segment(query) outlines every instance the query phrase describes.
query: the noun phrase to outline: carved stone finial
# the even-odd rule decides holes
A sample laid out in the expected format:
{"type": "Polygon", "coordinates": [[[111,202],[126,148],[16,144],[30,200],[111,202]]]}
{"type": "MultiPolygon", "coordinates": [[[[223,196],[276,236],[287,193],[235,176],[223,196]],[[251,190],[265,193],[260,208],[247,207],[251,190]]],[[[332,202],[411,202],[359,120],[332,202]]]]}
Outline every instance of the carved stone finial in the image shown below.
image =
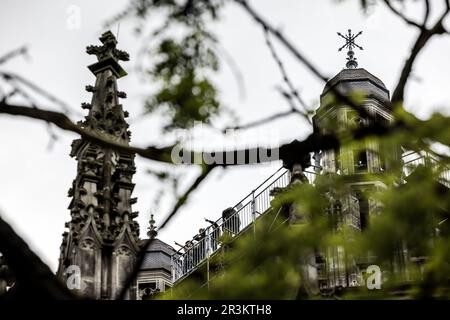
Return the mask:
{"type": "Polygon", "coordinates": [[[120,50],[116,48],[117,42],[116,38],[111,31],[107,31],[99,38],[102,43],[100,46],[92,45],[86,47],[86,52],[91,55],[95,55],[99,61],[88,67],[94,74],[101,72],[106,69],[112,69],[118,79],[119,78],[124,76],[128,73],[119,65],[118,61],[129,61],[129,55],[127,52],[120,50]]]}
{"type": "Polygon", "coordinates": [[[95,54],[100,62],[101,61],[109,57],[113,57],[117,60],[128,61],[129,59],[129,55],[127,52],[120,50],[116,48],[117,42],[116,38],[111,31],[106,31],[108,32],[103,33],[101,37],[99,38],[103,45],[99,46],[91,45],[86,47],[86,52],[89,54],[95,54]]]}

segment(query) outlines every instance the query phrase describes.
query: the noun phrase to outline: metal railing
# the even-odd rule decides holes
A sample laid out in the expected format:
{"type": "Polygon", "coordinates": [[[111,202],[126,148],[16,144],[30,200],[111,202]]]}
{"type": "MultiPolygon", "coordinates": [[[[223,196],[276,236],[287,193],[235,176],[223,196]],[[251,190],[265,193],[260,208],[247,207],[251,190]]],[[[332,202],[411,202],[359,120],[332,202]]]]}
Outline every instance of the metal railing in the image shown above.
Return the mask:
{"type": "Polygon", "coordinates": [[[446,165],[441,163],[438,158],[427,152],[420,153],[413,151],[406,153],[402,155],[403,165],[403,173],[405,177],[409,176],[413,172],[416,167],[420,165],[424,165],[431,166],[431,168],[440,170],[439,177],[440,182],[450,188],[450,168],[446,165]]]}
{"type": "MultiPolygon", "coordinates": [[[[227,212],[220,218],[215,221],[200,234],[196,236],[195,241],[188,241],[186,245],[175,253],[172,257],[172,275],[174,283],[180,279],[184,278],[197,269],[199,265],[208,260],[210,256],[220,249],[221,245],[219,238],[225,233],[232,237],[237,236],[252,226],[255,226],[256,219],[268,211],[273,196],[270,192],[276,188],[284,188],[290,183],[290,174],[289,170],[280,168],[250,193],[246,196],[233,207],[226,210],[227,212]]],[[[407,176],[419,165],[429,163],[435,166],[439,165],[439,161],[428,154],[422,154],[414,152],[410,152],[402,155],[404,175],[407,176]]],[[[317,174],[314,167],[310,167],[304,173],[310,183],[314,183],[317,174]]],[[[450,170],[441,172],[441,176],[447,185],[450,180],[450,170]]]]}
{"type": "MultiPolygon", "coordinates": [[[[256,219],[268,211],[270,207],[270,203],[273,198],[271,192],[276,188],[284,188],[290,183],[290,174],[289,170],[280,168],[250,193],[246,196],[234,206],[224,211],[221,218],[215,221],[201,233],[197,235],[194,242],[190,241],[182,248],[172,255],[172,269],[173,283],[185,277],[197,269],[196,268],[222,247],[219,238],[225,233],[234,238],[252,226],[255,226],[256,219]]],[[[312,184],[316,174],[311,170],[309,171],[305,170],[305,175],[312,184]]]]}

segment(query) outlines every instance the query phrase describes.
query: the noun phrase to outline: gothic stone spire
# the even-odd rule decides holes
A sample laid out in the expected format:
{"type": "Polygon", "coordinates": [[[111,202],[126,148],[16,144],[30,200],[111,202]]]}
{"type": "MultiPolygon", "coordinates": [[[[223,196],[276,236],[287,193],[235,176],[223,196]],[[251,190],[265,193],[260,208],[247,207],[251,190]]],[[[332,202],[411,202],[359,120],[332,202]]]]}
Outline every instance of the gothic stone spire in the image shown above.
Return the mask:
{"type": "Polygon", "coordinates": [[[98,61],[88,67],[96,77],[95,87],[90,85],[86,86],[86,90],[93,93],[91,103],[83,103],[81,108],[89,110],[89,114],[81,124],[86,127],[110,134],[112,139],[118,139],[125,143],[129,142],[130,133],[125,118],[128,117],[128,112],[124,111],[122,107],[119,103],[119,98],[126,98],[126,93],[117,90],[117,80],[127,74],[117,61],[121,60],[128,61],[129,57],[127,52],[116,49],[117,41],[112,33],[109,31],[103,34],[100,39],[103,44],[102,46],[88,46],[86,50],[88,54],[92,54],[97,56],[98,61]]]}
{"type": "MultiPolygon", "coordinates": [[[[129,61],[129,56],[127,52],[120,50],[116,49],[117,41],[111,31],[107,31],[99,38],[103,45],[99,46],[91,45],[86,48],[86,52],[89,54],[95,54],[99,62],[105,61],[109,59],[114,59],[117,63],[117,60],[129,61]]],[[[94,64],[88,68],[95,70],[94,64]]]]}
{"type": "MultiPolygon", "coordinates": [[[[58,274],[62,279],[71,275],[66,272],[68,266],[76,266],[80,268],[81,276],[81,286],[78,291],[81,295],[98,299],[113,299],[120,290],[124,280],[133,267],[139,248],[139,226],[134,220],[138,212],[133,212],[131,207],[137,200],[131,197],[134,186],[131,178],[135,172],[134,154],[117,151],[102,147],[84,139],[78,139],[73,142],[71,154],[77,161],[77,175],[69,191],[71,219],[65,226],[69,229],[64,235],[58,274]]],[[[127,114],[119,103],[119,98],[125,98],[126,94],[117,90],[117,79],[125,75],[126,71],[119,65],[118,60],[128,60],[128,54],[116,48],[117,41],[112,33],[108,31],[100,37],[101,46],[87,46],[87,53],[96,55],[98,61],[88,67],[96,77],[95,86],[87,85],[86,90],[93,93],[91,103],[85,103],[81,106],[90,112],[79,125],[103,135],[107,138],[125,143],[129,143],[130,135],[125,119],[127,114]]]]}

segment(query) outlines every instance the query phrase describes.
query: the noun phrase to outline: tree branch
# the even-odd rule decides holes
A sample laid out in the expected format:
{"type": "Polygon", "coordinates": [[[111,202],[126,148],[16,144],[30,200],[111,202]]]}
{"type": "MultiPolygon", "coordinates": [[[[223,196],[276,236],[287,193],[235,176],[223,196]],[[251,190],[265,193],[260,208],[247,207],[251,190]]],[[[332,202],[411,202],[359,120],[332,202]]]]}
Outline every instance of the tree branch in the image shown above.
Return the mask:
{"type": "Polygon", "coordinates": [[[83,128],[73,123],[65,114],[58,112],[45,110],[37,108],[32,108],[25,106],[8,104],[5,102],[0,102],[0,113],[18,116],[23,116],[52,123],[63,130],[70,131],[78,134],[82,137],[95,143],[121,151],[138,154],[143,157],[151,160],[168,163],[173,163],[170,159],[170,147],[165,148],[149,147],[145,149],[131,146],[111,140],[106,136],[91,130],[83,128]]]}
{"type": "Polygon", "coordinates": [[[0,249],[13,273],[17,283],[17,295],[22,298],[31,297],[39,299],[74,299],[75,297],[56,277],[52,271],[48,267],[29,247],[21,237],[0,217],[0,249]]]}
{"type": "MultiPolygon", "coordinates": [[[[56,104],[60,106],[64,112],[69,113],[73,113],[73,111],[68,104],[39,86],[27,79],[26,79],[19,75],[7,72],[0,72],[0,76],[2,76],[5,80],[9,82],[16,81],[22,84],[47,99],[51,102],[56,104]]],[[[23,94],[21,95],[25,95],[27,94],[16,85],[12,85],[19,91],[23,94]]],[[[77,112],[78,115],[82,114],[77,112]]]]}
{"type": "Polygon", "coordinates": [[[303,116],[299,111],[295,109],[293,109],[286,111],[277,113],[267,117],[242,125],[238,125],[234,127],[229,127],[222,131],[231,130],[243,130],[248,129],[265,124],[266,124],[277,119],[289,116],[293,114],[300,114],[303,116]]]}
{"type": "MultiPolygon", "coordinates": [[[[383,1],[390,11],[392,12],[399,17],[406,23],[409,25],[416,27],[422,30],[426,28],[425,25],[425,23],[428,18],[428,14],[427,13],[424,20],[424,24],[420,24],[412,20],[407,17],[401,12],[392,5],[390,0],[383,0],[383,1]]],[[[429,9],[428,2],[426,11],[429,9]]]]}
{"type": "Polygon", "coordinates": [[[192,150],[182,149],[173,151],[177,146],[171,146],[160,148],[154,146],[150,146],[145,149],[128,145],[111,139],[106,135],[87,129],[73,123],[67,116],[62,113],[18,105],[12,105],[0,100],[0,113],[19,116],[23,116],[44,121],[48,123],[52,123],[61,129],[79,134],[83,138],[102,146],[129,153],[134,153],[151,160],[171,164],[184,164],[213,165],[210,163],[206,163],[205,159],[223,159],[223,163],[216,164],[223,167],[228,166],[263,163],[272,161],[274,160],[266,155],[278,153],[278,148],[270,148],[259,147],[228,151],[198,152],[192,150]],[[237,161],[227,162],[226,159],[240,159],[243,161],[237,161]],[[174,161],[172,153],[179,158],[174,161]],[[182,156],[179,155],[182,151],[182,156]]]}
{"type": "MultiPolygon", "coordinates": [[[[134,153],[148,159],[160,162],[172,164],[188,164],[215,165],[224,167],[229,166],[254,164],[265,163],[275,160],[271,155],[279,154],[280,159],[287,157],[293,152],[300,156],[312,152],[339,147],[339,143],[337,137],[333,134],[321,135],[313,132],[308,138],[301,142],[285,144],[278,147],[270,148],[258,147],[225,151],[201,152],[196,152],[191,150],[181,149],[175,151],[171,150],[177,146],[173,146],[161,148],[150,146],[145,149],[131,146],[123,143],[112,140],[107,136],[74,124],[66,115],[58,112],[16,105],[11,105],[0,100],[0,112],[5,114],[23,116],[48,122],[55,124],[59,128],[79,134],[83,138],[103,146],[129,153],[134,153]],[[223,163],[210,163],[208,159],[221,159],[223,163]],[[173,152],[180,158],[176,161],[172,160],[173,152]],[[235,161],[226,161],[231,158],[235,161]],[[179,154],[182,150],[183,156],[179,154]]],[[[356,130],[352,133],[356,138],[378,133],[380,126],[372,125],[372,126],[356,130]]]]}
{"type": "Polygon", "coordinates": [[[204,166],[202,167],[202,171],[200,174],[187,190],[185,192],[181,197],[179,197],[176,203],[171,211],[167,217],[161,224],[158,229],[163,229],[188,199],[190,195],[207,177],[217,166],[215,165],[210,165],[208,166],[204,166]]]}
{"type": "MultiPolygon", "coordinates": [[[[197,189],[199,185],[203,182],[216,166],[212,165],[202,167],[202,171],[193,183],[177,201],[172,210],[166,218],[159,227],[159,230],[163,229],[176,214],[181,207],[182,207],[189,197],[191,193],[197,189]]],[[[129,288],[133,282],[140,271],[140,267],[145,257],[146,252],[153,240],[154,239],[149,239],[141,249],[136,263],[132,273],[128,276],[122,289],[118,297],[119,300],[123,300],[129,288]]]]}
{"type": "Polygon", "coordinates": [[[296,114],[300,115],[301,117],[305,119],[311,124],[311,120],[304,113],[298,109],[293,101],[292,94],[283,90],[283,88],[277,88],[280,93],[287,101],[290,107],[290,110],[282,112],[276,113],[270,116],[242,125],[237,125],[233,127],[228,127],[222,130],[223,134],[228,130],[243,130],[266,124],[274,120],[296,114]]]}
{"type": "Polygon", "coordinates": [[[327,82],[328,78],[321,73],[313,64],[308,61],[300,51],[295,48],[293,44],[289,41],[276,29],[268,23],[252,8],[248,5],[247,1],[243,0],[233,0],[237,3],[243,7],[257,23],[261,25],[265,29],[269,32],[273,34],[295,57],[299,60],[317,77],[322,81],[327,82]]]}
{"type": "MultiPolygon", "coordinates": [[[[405,63],[398,83],[392,97],[393,104],[403,101],[404,97],[404,91],[407,81],[412,70],[412,67],[416,58],[430,38],[434,35],[447,33],[443,25],[443,21],[449,12],[450,10],[450,0],[445,0],[446,9],[434,26],[434,27],[428,30],[419,24],[408,19],[391,5],[389,1],[385,0],[386,5],[396,14],[404,19],[408,23],[420,28],[421,31],[414,45],[410,56],[405,63]]],[[[292,43],[287,40],[282,34],[267,22],[252,8],[248,4],[246,0],[233,0],[242,6],[250,15],[253,19],[265,29],[272,34],[299,60],[317,77],[326,83],[329,80],[297,50],[292,43]]],[[[339,91],[332,87],[331,90],[337,99],[347,104],[361,115],[370,119],[373,118],[362,108],[358,108],[349,98],[342,95],[339,91]]]]}
{"type": "Polygon", "coordinates": [[[246,95],[246,89],[245,84],[244,77],[238,65],[233,57],[224,47],[219,44],[221,43],[213,43],[216,47],[219,53],[220,54],[221,54],[224,59],[235,79],[238,91],[238,94],[240,99],[244,99],[246,95]]]}
{"type": "Polygon", "coordinates": [[[264,27],[264,32],[266,44],[270,50],[271,54],[277,65],[282,75],[284,81],[292,94],[303,109],[303,111],[298,110],[298,112],[306,118],[310,123],[310,120],[307,114],[309,108],[305,102],[300,96],[297,89],[294,86],[288,75],[283,63],[279,57],[270,39],[269,31],[264,27]]]}
{"type": "Polygon", "coordinates": [[[431,6],[429,0],[424,0],[424,4],[425,8],[424,12],[424,16],[422,24],[425,29],[426,27],[429,19],[431,6]]]}
{"type": "Polygon", "coordinates": [[[394,90],[392,97],[392,101],[393,105],[403,101],[404,99],[404,91],[410,75],[412,71],[413,65],[421,51],[432,37],[436,35],[447,33],[443,25],[443,21],[447,16],[450,10],[449,0],[445,0],[446,4],[446,8],[444,12],[437,21],[431,29],[422,28],[421,31],[414,44],[409,57],[405,62],[403,67],[396,87],[394,90]]]}
{"type": "MultiPolygon", "coordinates": [[[[277,38],[288,50],[295,57],[306,66],[306,68],[312,72],[315,76],[327,84],[328,78],[319,71],[302,53],[275,28],[266,21],[250,6],[246,0],[234,0],[237,4],[241,5],[244,10],[259,24],[268,32],[277,38]]],[[[362,117],[372,120],[374,120],[373,115],[368,112],[363,108],[359,106],[348,97],[344,95],[335,87],[331,85],[330,90],[334,95],[337,100],[347,105],[353,109],[362,117]]]]}
{"type": "Polygon", "coordinates": [[[22,55],[26,55],[28,50],[26,46],[22,46],[7,53],[0,57],[0,65],[4,63],[17,56],[22,55]]]}
{"type": "MultiPolygon", "coordinates": [[[[135,153],[145,158],[156,161],[168,163],[173,163],[172,154],[172,149],[176,146],[172,146],[161,148],[151,146],[145,149],[131,146],[116,141],[112,141],[106,136],[76,125],[65,115],[61,113],[34,108],[8,104],[4,102],[0,102],[0,113],[5,113],[13,115],[21,115],[53,123],[60,128],[66,130],[74,132],[89,140],[101,145],[128,152],[135,153]]],[[[329,80],[323,75],[292,45],[281,33],[266,22],[243,0],[235,0],[238,4],[242,5],[251,16],[266,30],[276,37],[295,57],[305,64],[311,72],[323,81],[329,80]]],[[[252,148],[240,150],[230,151],[236,156],[239,154],[245,154],[245,163],[225,163],[219,165],[223,166],[242,164],[255,164],[270,161],[260,155],[272,154],[276,150],[263,148],[252,148]],[[251,157],[251,155],[256,155],[256,157],[251,157]]],[[[365,110],[354,103],[350,98],[343,95],[335,88],[331,86],[330,90],[336,97],[340,101],[351,107],[362,116],[371,119],[372,115],[365,110]]],[[[198,158],[199,153],[188,150],[183,150],[183,158],[192,159],[198,158]]],[[[206,157],[214,158],[216,154],[221,154],[225,157],[227,152],[205,152],[200,154],[202,160],[206,157]]]]}

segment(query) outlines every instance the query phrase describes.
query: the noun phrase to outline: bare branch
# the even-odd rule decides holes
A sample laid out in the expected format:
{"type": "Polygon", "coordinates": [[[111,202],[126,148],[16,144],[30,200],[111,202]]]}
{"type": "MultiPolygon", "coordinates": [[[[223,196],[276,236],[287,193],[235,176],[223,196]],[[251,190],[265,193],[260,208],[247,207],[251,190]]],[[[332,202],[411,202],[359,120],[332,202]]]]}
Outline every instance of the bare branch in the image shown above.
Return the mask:
{"type": "Polygon", "coordinates": [[[6,259],[8,264],[13,271],[18,285],[18,290],[15,294],[20,295],[23,299],[25,296],[51,299],[73,299],[75,298],[65,286],[58,280],[53,272],[49,268],[29,247],[26,243],[11,227],[11,226],[0,217],[0,250],[6,259]]]}
{"type": "Polygon", "coordinates": [[[293,44],[289,41],[276,29],[268,23],[252,8],[248,5],[247,1],[243,0],[233,0],[242,6],[251,16],[256,22],[262,26],[269,32],[273,34],[279,41],[283,43],[284,46],[299,60],[317,77],[326,83],[329,79],[321,73],[313,64],[309,62],[299,50],[295,48],[293,44]]]}
{"type": "Polygon", "coordinates": [[[422,50],[428,42],[434,35],[438,35],[448,33],[443,26],[443,22],[449,13],[450,9],[449,0],[445,0],[446,2],[446,9],[431,29],[422,29],[414,44],[409,57],[405,62],[403,67],[396,87],[394,90],[392,97],[392,103],[395,104],[404,101],[404,94],[405,88],[410,76],[415,61],[422,50]]]}
{"type": "Polygon", "coordinates": [[[232,127],[228,127],[222,130],[224,132],[227,130],[243,130],[252,128],[258,126],[263,125],[278,119],[281,118],[296,114],[307,120],[311,125],[311,121],[302,111],[298,110],[293,100],[293,93],[286,92],[283,88],[279,87],[277,89],[283,97],[288,103],[290,107],[290,110],[282,112],[277,113],[272,115],[243,125],[239,125],[232,127]]]}
{"type": "Polygon", "coordinates": [[[446,8],[444,12],[439,19],[437,24],[439,24],[441,28],[441,34],[447,33],[448,34],[450,33],[449,30],[446,30],[443,24],[444,21],[447,17],[450,12],[450,0],[444,0],[445,5],[445,9],[446,8]]]}
{"type": "MultiPolygon", "coordinates": [[[[192,184],[185,192],[177,201],[172,210],[166,218],[159,227],[159,230],[163,229],[168,223],[174,217],[178,211],[185,203],[189,197],[191,193],[195,191],[198,187],[206,178],[212,171],[217,166],[212,165],[208,166],[203,166],[201,173],[192,184]]],[[[145,244],[141,250],[132,273],[128,276],[122,289],[118,297],[119,300],[123,300],[129,288],[135,279],[140,270],[140,267],[144,260],[145,254],[153,239],[149,239],[145,244]]]]}
{"type": "Polygon", "coordinates": [[[217,167],[216,165],[210,165],[208,166],[204,166],[202,167],[202,171],[201,173],[192,184],[185,192],[177,201],[173,208],[167,217],[161,224],[159,228],[160,229],[164,228],[167,224],[173,217],[187,200],[190,195],[204,180],[211,173],[213,169],[217,167]]]}
{"type": "MultiPolygon", "coordinates": [[[[425,24],[422,25],[412,20],[407,17],[401,12],[392,5],[390,0],[383,0],[383,1],[388,8],[392,12],[399,17],[406,23],[410,25],[414,26],[422,30],[425,29],[425,24]]],[[[424,21],[428,19],[428,15],[427,14],[424,20],[424,21]]]]}
{"type": "Polygon", "coordinates": [[[270,39],[270,36],[267,29],[264,27],[264,32],[266,44],[268,47],[282,75],[284,81],[288,87],[292,94],[303,109],[303,112],[299,111],[309,122],[310,120],[307,114],[309,108],[305,102],[300,96],[297,89],[294,86],[288,75],[283,63],[277,53],[270,39]]]}
{"type": "Polygon", "coordinates": [[[5,80],[10,82],[12,81],[16,81],[21,83],[42,96],[47,99],[51,102],[56,104],[60,106],[63,111],[70,113],[74,112],[73,111],[68,104],[63,101],[44,89],[27,79],[26,79],[19,75],[11,73],[4,72],[0,72],[0,76],[2,76],[5,80]]]}
{"type": "MultiPolygon", "coordinates": [[[[12,105],[1,102],[0,113],[25,116],[53,123],[62,129],[74,132],[85,138],[101,145],[128,152],[135,153],[147,159],[168,163],[173,163],[171,153],[174,146],[162,148],[151,146],[145,149],[131,146],[116,141],[112,141],[106,136],[76,125],[65,115],[61,113],[34,108],[29,108],[24,106],[12,105]]],[[[243,6],[251,16],[269,32],[285,45],[291,53],[307,66],[316,76],[324,81],[328,79],[320,73],[282,34],[267,23],[252,9],[248,5],[245,1],[241,0],[234,0],[243,6]]],[[[229,151],[238,154],[245,154],[246,162],[241,164],[254,164],[268,161],[259,155],[272,152],[264,148],[254,148],[241,150],[229,151]],[[250,154],[257,154],[256,160],[250,156],[250,154]]],[[[372,117],[364,108],[360,108],[350,99],[342,94],[333,87],[329,89],[335,94],[336,98],[352,107],[361,115],[371,119],[372,117]]],[[[195,151],[183,150],[183,155],[190,159],[196,155],[195,151]]],[[[221,164],[221,166],[236,165],[234,164],[221,164]]],[[[208,156],[212,156],[217,152],[211,152],[208,156]]],[[[203,159],[207,153],[203,153],[201,158],[203,159]]]]}
{"type": "MultiPolygon", "coordinates": [[[[0,100],[0,113],[19,116],[23,116],[52,123],[64,130],[73,132],[78,134],[82,137],[99,145],[125,152],[137,154],[145,158],[156,161],[173,164],[172,153],[174,146],[160,148],[153,146],[142,148],[136,147],[110,139],[108,136],[75,124],[63,113],[18,105],[12,105],[0,100]]],[[[278,151],[281,158],[291,151],[292,145],[288,144],[273,148],[256,147],[238,150],[225,151],[205,152],[200,153],[192,150],[181,149],[177,151],[183,151],[183,156],[179,159],[181,163],[204,164],[204,158],[214,158],[220,154],[222,159],[243,159],[242,162],[223,163],[217,165],[224,167],[229,166],[242,165],[263,163],[274,160],[266,155],[277,153],[278,151]],[[195,163],[197,159],[201,160],[201,163],[195,163]]],[[[326,135],[319,139],[317,134],[312,134],[307,139],[297,146],[295,152],[303,155],[307,153],[322,150],[325,148],[334,148],[338,146],[337,139],[334,135],[326,136],[326,135]],[[335,141],[331,145],[328,142],[335,141]]]]}
{"type": "Polygon", "coordinates": [[[406,84],[412,71],[413,65],[417,57],[425,45],[428,41],[432,34],[428,32],[421,32],[416,40],[412,49],[409,57],[405,62],[396,87],[393,92],[392,101],[394,105],[404,100],[404,92],[406,84]]]}
{"type": "Polygon", "coordinates": [[[424,0],[424,4],[425,8],[424,12],[424,16],[422,24],[424,27],[425,28],[426,28],[429,18],[430,14],[430,10],[431,8],[429,0],[424,0]]]}
{"type": "Polygon", "coordinates": [[[242,125],[238,125],[234,127],[230,127],[223,130],[223,131],[230,130],[241,130],[248,129],[265,124],[266,124],[277,119],[289,116],[293,114],[299,114],[301,113],[297,110],[293,109],[290,110],[274,114],[270,116],[242,125]]]}
{"type": "MultiPolygon", "coordinates": [[[[273,35],[301,62],[318,78],[323,81],[328,83],[328,78],[321,73],[293,44],[289,41],[275,28],[266,21],[251,7],[249,5],[246,0],[233,0],[237,3],[242,6],[247,13],[259,24],[266,30],[273,35]]],[[[331,85],[330,92],[332,92],[337,100],[346,104],[357,112],[361,116],[370,120],[374,120],[373,115],[369,113],[366,109],[359,106],[353,101],[348,97],[344,95],[335,87],[331,85]]]]}
{"type": "Polygon", "coordinates": [[[218,43],[214,43],[214,44],[217,48],[218,52],[223,56],[224,60],[229,67],[236,81],[237,86],[240,99],[244,99],[246,95],[246,90],[244,78],[242,73],[238,65],[231,54],[222,46],[218,43]]]}
{"type": "Polygon", "coordinates": [[[19,116],[23,116],[52,123],[64,130],[73,132],[78,134],[84,138],[100,145],[116,149],[121,151],[135,153],[140,155],[145,158],[152,160],[161,162],[172,163],[170,159],[170,147],[165,148],[149,147],[145,149],[131,146],[111,140],[106,136],[91,130],[83,128],[75,124],[63,113],[18,105],[12,105],[4,102],[0,102],[0,113],[19,116]]]}
{"type": "Polygon", "coordinates": [[[12,88],[12,90],[11,91],[7,93],[4,93],[2,91],[2,95],[3,93],[2,99],[1,101],[4,102],[8,100],[8,99],[13,97],[17,95],[19,92],[20,91],[16,88],[12,88]]]}
{"type": "MultiPolygon", "coordinates": [[[[134,153],[150,160],[171,164],[176,164],[172,158],[172,152],[175,146],[169,146],[161,148],[150,146],[146,148],[142,148],[136,147],[110,139],[108,135],[104,135],[92,130],[87,129],[73,123],[65,114],[57,112],[17,105],[13,105],[0,101],[0,113],[12,115],[23,116],[52,123],[64,130],[73,132],[78,134],[82,137],[99,145],[110,148],[129,153],[134,153]]],[[[222,159],[226,159],[230,158],[234,159],[243,158],[243,162],[223,163],[218,165],[223,167],[228,166],[242,165],[264,163],[272,160],[266,154],[274,154],[278,148],[269,149],[262,147],[255,147],[246,149],[227,151],[199,152],[183,149],[177,150],[183,152],[183,156],[179,159],[181,163],[190,164],[204,164],[204,158],[213,158],[221,153],[222,159]],[[196,158],[202,161],[200,163],[195,163],[196,158]]]]}
{"type": "Polygon", "coordinates": [[[27,47],[26,46],[22,46],[22,47],[15,49],[11,51],[0,57],[0,65],[4,63],[17,56],[22,55],[26,55],[27,51],[27,47]]]}

